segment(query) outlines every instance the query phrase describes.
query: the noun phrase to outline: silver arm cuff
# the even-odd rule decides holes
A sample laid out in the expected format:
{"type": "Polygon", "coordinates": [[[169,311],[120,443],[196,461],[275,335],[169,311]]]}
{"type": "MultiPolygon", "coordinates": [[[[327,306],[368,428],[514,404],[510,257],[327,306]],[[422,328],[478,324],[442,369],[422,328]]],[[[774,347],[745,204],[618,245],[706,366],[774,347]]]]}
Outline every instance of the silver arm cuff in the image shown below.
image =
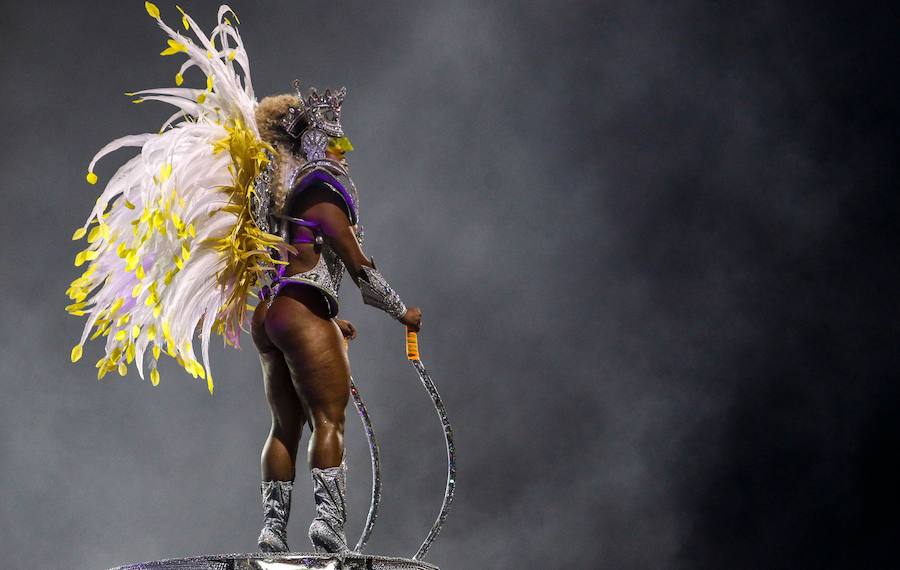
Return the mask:
{"type": "Polygon", "coordinates": [[[407,308],[400,298],[377,269],[363,265],[361,269],[358,283],[365,304],[381,309],[395,319],[399,319],[406,313],[407,308]]]}

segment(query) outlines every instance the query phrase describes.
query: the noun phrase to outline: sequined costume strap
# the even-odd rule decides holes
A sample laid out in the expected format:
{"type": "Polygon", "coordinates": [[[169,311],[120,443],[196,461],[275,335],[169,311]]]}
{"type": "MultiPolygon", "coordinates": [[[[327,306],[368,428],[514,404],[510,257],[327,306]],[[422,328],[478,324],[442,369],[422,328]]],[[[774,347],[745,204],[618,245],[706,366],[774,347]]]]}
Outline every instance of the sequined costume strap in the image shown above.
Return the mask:
{"type": "MultiPolygon", "coordinates": [[[[289,222],[299,226],[308,228],[312,230],[314,234],[313,240],[301,239],[296,239],[290,240],[290,243],[314,243],[321,246],[324,242],[324,237],[321,229],[321,225],[317,222],[280,214],[273,215],[278,218],[289,222]]],[[[286,234],[284,239],[287,241],[286,234]]]]}
{"type": "Polygon", "coordinates": [[[275,214],[275,217],[282,219],[301,226],[312,228],[317,228],[321,225],[317,222],[289,216],[281,214],[275,214]]]}

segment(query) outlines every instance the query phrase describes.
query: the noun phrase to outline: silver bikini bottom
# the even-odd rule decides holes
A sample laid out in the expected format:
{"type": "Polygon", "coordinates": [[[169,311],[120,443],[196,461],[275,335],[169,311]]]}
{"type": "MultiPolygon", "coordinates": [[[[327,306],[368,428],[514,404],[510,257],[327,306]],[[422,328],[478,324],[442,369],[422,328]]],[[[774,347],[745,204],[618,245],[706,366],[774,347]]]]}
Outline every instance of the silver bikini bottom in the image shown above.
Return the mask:
{"type": "Polygon", "coordinates": [[[334,278],[329,270],[325,260],[325,255],[320,255],[318,261],[314,267],[307,271],[288,276],[280,276],[274,282],[272,288],[272,297],[276,296],[283,285],[287,283],[298,283],[312,286],[321,292],[329,310],[329,317],[334,317],[338,312],[339,307],[338,302],[337,287],[334,278]]]}

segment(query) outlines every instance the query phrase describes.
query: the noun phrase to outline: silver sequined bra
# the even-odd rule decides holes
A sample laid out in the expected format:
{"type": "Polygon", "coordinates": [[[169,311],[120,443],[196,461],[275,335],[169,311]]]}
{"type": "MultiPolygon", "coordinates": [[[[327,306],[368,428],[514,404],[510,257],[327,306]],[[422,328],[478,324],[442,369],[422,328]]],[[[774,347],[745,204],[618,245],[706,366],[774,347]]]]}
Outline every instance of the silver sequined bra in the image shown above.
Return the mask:
{"type": "MultiPolygon", "coordinates": [[[[298,283],[311,286],[320,291],[328,307],[330,317],[336,316],[339,309],[338,299],[340,286],[345,270],[345,266],[335,250],[326,243],[318,224],[303,219],[280,215],[276,218],[283,222],[279,224],[280,234],[287,242],[289,236],[288,223],[310,228],[315,236],[315,247],[320,256],[315,266],[309,270],[291,275],[284,275],[285,266],[281,266],[272,284],[273,298],[285,283],[298,283]]],[[[331,190],[340,196],[357,239],[362,245],[363,233],[358,223],[358,194],[346,170],[340,164],[330,160],[323,160],[304,164],[291,176],[290,185],[293,189],[285,204],[289,205],[295,197],[305,190],[314,186],[331,190]]]]}

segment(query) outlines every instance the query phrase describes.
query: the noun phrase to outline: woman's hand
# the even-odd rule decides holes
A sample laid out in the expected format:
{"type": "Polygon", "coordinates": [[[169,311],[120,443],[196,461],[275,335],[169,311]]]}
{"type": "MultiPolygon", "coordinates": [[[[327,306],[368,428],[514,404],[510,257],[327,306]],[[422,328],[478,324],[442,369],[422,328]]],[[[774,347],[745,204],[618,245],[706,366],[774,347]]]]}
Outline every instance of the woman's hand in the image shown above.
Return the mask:
{"type": "Polygon", "coordinates": [[[420,331],[422,318],[422,312],[420,308],[416,307],[412,307],[407,309],[403,316],[399,320],[400,322],[416,332],[420,331]]]}
{"type": "Polygon", "coordinates": [[[357,337],[357,332],[355,328],[352,323],[346,320],[339,319],[335,319],[335,321],[338,325],[345,339],[349,340],[353,340],[357,337]]]}

